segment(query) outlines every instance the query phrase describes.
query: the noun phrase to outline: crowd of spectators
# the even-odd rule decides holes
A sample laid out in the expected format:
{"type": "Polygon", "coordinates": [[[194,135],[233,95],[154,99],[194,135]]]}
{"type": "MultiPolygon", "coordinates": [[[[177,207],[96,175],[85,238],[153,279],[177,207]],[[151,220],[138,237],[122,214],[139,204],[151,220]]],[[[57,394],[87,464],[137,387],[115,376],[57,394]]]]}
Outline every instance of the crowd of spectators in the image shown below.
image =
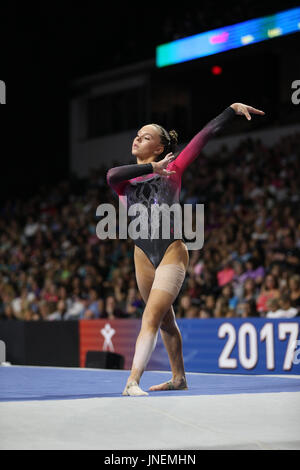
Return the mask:
{"type": "MultiPolygon", "coordinates": [[[[246,138],[234,150],[223,146],[213,155],[205,156],[205,151],[183,174],[181,203],[205,204],[205,241],[202,250],[190,251],[190,261],[186,278],[174,306],[177,318],[250,317],[290,318],[299,315],[300,307],[300,132],[282,138],[272,147],[268,147],[259,140],[246,138]]],[[[0,228],[0,320],[58,320],[112,318],[141,318],[144,304],[137,288],[133,259],[133,244],[132,240],[99,240],[95,230],[100,218],[96,216],[96,208],[103,203],[112,203],[118,208],[117,197],[107,185],[106,176],[108,168],[101,166],[85,179],[73,178],[53,186],[42,186],[34,197],[6,201],[1,207],[0,228]]]]}

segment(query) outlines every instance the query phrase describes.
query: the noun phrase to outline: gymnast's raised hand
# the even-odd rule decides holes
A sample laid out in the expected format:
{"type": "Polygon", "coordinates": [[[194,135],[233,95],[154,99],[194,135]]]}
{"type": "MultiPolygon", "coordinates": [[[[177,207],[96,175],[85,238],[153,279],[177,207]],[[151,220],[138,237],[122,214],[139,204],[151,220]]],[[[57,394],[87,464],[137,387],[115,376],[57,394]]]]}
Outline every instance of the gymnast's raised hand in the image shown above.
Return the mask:
{"type": "Polygon", "coordinates": [[[251,120],[251,114],[265,115],[266,114],[262,111],[255,108],[251,106],[240,103],[235,103],[230,106],[233,109],[237,115],[245,115],[245,117],[249,120],[251,120]]]}

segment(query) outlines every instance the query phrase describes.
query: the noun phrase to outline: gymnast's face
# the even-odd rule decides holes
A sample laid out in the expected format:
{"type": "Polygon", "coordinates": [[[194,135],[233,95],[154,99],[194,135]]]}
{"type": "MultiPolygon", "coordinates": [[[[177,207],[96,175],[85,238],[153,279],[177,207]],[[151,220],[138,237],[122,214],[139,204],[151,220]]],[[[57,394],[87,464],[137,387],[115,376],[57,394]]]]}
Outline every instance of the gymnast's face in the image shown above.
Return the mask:
{"type": "Polygon", "coordinates": [[[150,162],[153,161],[163,152],[164,148],[161,142],[159,133],[154,126],[150,125],[146,125],[139,130],[133,142],[132,147],[132,153],[138,160],[150,162]]]}

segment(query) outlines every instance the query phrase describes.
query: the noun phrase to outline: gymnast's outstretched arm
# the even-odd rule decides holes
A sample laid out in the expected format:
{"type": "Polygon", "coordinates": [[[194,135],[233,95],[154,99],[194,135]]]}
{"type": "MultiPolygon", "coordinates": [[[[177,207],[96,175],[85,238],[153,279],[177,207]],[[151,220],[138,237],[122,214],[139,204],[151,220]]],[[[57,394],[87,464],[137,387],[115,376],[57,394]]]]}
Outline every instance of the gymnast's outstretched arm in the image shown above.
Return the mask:
{"type": "Polygon", "coordinates": [[[108,170],[106,178],[109,186],[116,191],[118,195],[122,194],[124,188],[129,180],[137,177],[153,173],[153,167],[150,162],[149,164],[141,164],[125,165],[112,168],[108,170]]]}
{"type": "Polygon", "coordinates": [[[164,176],[168,176],[175,173],[175,171],[170,171],[166,169],[167,167],[175,158],[173,154],[168,154],[164,159],[159,162],[155,162],[146,164],[141,164],[125,165],[113,168],[108,171],[107,176],[107,183],[116,191],[118,195],[121,195],[125,186],[129,180],[137,177],[142,176],[149,174],[156,173],[164,176]]]}
{"type": "Polygon", "coordinates": [[[231,121],[236,114],[245,115],[248,120],[251,120],[250,113],[264,115],[265,113],[250,106],[239,103],[234,103],[223,111],[222,113],[208,123],[190,142],[178,156],[171,166],[176,172],[183,173],[188,166],[197,158],[209,139],[216,135],[219,132],[231,121]]]}

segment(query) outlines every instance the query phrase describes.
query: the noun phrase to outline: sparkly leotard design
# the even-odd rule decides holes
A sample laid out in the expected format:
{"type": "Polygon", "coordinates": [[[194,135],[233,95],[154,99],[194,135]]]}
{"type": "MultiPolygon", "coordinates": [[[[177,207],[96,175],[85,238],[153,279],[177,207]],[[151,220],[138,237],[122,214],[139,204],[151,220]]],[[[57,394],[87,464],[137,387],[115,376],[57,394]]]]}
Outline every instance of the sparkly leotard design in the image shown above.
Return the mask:
{"type": "MultiPolygon", "coordinates": [[[[143,221],[145,225],[148,225],[148,232],[149,236],[147,239],[139,238],[134,243],[145,252],[155,268],[159,265],[163,255],[170,244],[175,240],[174,225],[174,213],[167,209],[175,203],[179,203],[179,193],[178,188],[173,181],[168,178],[156,175],[145,181],[131,181],[131,184],[126,186],[124,193],[127,198],[128,209],[134,204],[142,204],[146,207],[147,219],[143,221]],[[170,229],[168,238],[164,239],[162,235],[162,221],[167,215],[167,210],[170,216],[170,221],[169,225],[170,229]],[[161,207],[156,218],[151,216],[156,205],[161,207]],[[166,205],[164,209],[163,203],[166,205]]],[[[129,216],[129,220],[133,220],[133,216],[129,216]]]]}
{"type": "MultiPolygon", "coordinates": [[[[235,112],[230,106],[218,116],[207,124],[191,141],[181,152],[176,159],[169,164],[167,168],[170,171],[175,171],[175,174],[165,177],[157,174],[153,174],[153,167],[151,163],[145,164],[126,165],[110,169],[107,174],[107,181],[111,188],[117,193],[121,200],[123,196],[127,196],[127,211],[134,204],[142,204],[146,207],[148,216],[145,222],[148,226],[148,231],[149,235],[147,239],[139,238],[133,240],[136,245],[142,249],[155,268],[157,268],[161,261],[168,246],[177,239],[174,227],[174,212],[168,211],[170,215],[170,235],[166,240],[162,236],[162,222],[164,215],[163,203],[169,208],[174,204],[179,204],[180,198],[181,183],[182,175],[186,168],[194,161],[201,151],[208,140],[223,128],[235,116],[235,112]],[[151,218],[151,208],[156,205],[160,207],[159,219],[155,219],[151,218]],[[153,220],[159,220],[158,224],[153,224],[153,220]],[[147,178],[143,175],[150,175],[147,178]]],[[[134,216],[128,216],[129,220],[133,220],[134,216]]]]}

